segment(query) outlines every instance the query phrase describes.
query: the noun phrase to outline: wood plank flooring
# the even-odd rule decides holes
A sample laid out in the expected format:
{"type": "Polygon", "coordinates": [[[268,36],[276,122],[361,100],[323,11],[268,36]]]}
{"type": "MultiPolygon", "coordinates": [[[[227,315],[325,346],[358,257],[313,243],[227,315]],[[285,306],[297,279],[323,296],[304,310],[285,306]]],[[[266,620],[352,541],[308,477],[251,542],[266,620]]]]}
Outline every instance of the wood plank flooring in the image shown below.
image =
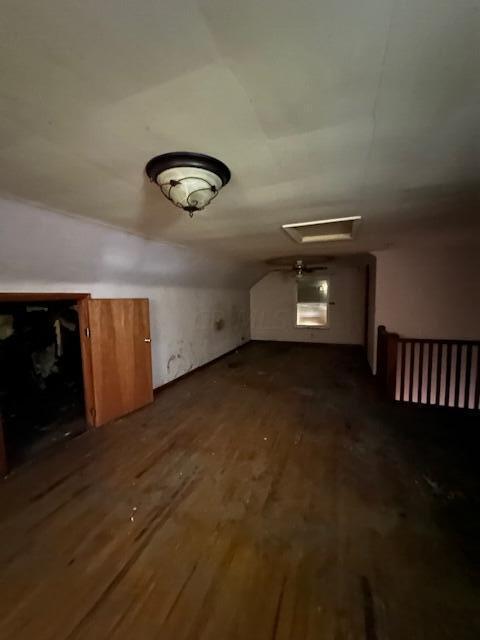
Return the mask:
{"type": "Polygon", "coordinates": [[[463,454],[416,433],[429,414],[387,406],[379,400],[365,366],[362,351],[357,348],[264,343],[253,343],[159,393],[151,406],[100,429],[89,432],[16,470],[0,486],[0,640],[122,640],[202,640],[345,640],[476,639],[480,638],[479,575],[474,563],[476,545],[469,545],[472,522],[465,519],[462,531],[454,523],[471,511],[468,492],[476,487],[475,474],[456,475],[463,454]],[[454,507],[458,518],[442,517],[454,507]]]}

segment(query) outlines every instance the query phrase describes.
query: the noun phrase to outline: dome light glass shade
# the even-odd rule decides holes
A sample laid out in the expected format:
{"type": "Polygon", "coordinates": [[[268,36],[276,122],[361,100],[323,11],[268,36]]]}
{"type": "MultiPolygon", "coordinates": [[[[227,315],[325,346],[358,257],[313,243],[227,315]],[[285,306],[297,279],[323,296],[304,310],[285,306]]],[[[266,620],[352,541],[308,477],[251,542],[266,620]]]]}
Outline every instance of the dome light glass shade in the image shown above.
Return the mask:
{"type": "Polygon", "coordinates": [[[219,177],[209,171],[198,169],[193,170],[190,168],[177,168],[166,170],[158,175],[156,181],[165,196],[177,206],[189,212],[192,207],[192,212],[204,209],[218,194],[223,185],[219,177]]]}
{"type": "Polygon", "coordinates": [[[202,154],[196,154],[185,152],[177,152],[155,157],[146,165],[146,172],[151,181],[156,183],[160,188],[163,194],[176,206],[188,212],[191,218],[195,212],[203,210],[218,194],[222,188],[230,180],[230,172],[227,166],[218,160],[202,154]]]}

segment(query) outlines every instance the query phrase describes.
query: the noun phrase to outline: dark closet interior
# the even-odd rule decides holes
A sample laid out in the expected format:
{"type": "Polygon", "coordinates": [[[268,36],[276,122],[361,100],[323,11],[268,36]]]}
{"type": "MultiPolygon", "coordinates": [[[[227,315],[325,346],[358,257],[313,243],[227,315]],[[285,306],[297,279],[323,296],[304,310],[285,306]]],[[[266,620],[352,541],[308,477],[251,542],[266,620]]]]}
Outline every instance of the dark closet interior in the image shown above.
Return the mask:
{"type": "Polygon", "coordinates": [[[10,465],[17,465],[57,443],[76,436],[85,430],[83,386],[78,314],[75,301],[61,300],[34,302],[0,302],[0,410],[2,418],[6,450],[10,465]]]}

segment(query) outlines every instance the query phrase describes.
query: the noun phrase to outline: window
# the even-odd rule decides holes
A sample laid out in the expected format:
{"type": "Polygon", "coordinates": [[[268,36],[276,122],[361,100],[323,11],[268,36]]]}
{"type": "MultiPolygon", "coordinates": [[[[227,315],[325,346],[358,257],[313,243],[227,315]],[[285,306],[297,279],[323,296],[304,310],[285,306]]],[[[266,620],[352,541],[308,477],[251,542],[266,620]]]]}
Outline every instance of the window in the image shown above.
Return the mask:
{"type": "Polygon", "coordinates": [[[309,277],[305,277],[297,282],[296,326],[301,327],[328,327],[328,306],[329,284],[328,279],[320,279],[309,277]]]}

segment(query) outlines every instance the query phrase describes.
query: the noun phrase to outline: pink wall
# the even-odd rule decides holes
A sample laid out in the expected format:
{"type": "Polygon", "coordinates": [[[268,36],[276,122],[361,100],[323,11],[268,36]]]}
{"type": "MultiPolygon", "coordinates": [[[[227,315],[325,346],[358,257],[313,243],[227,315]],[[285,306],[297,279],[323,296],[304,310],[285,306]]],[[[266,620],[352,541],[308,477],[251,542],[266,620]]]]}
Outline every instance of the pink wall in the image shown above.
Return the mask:
{"type": "Polygon", "coordinates": [[[471,247],[462,248],[393,249],[377,253],[375,316],[375,326],[384,324],[388,330],[406,337],[425,338],[469,339],[480,339],[480,252],[471,247]]]}

